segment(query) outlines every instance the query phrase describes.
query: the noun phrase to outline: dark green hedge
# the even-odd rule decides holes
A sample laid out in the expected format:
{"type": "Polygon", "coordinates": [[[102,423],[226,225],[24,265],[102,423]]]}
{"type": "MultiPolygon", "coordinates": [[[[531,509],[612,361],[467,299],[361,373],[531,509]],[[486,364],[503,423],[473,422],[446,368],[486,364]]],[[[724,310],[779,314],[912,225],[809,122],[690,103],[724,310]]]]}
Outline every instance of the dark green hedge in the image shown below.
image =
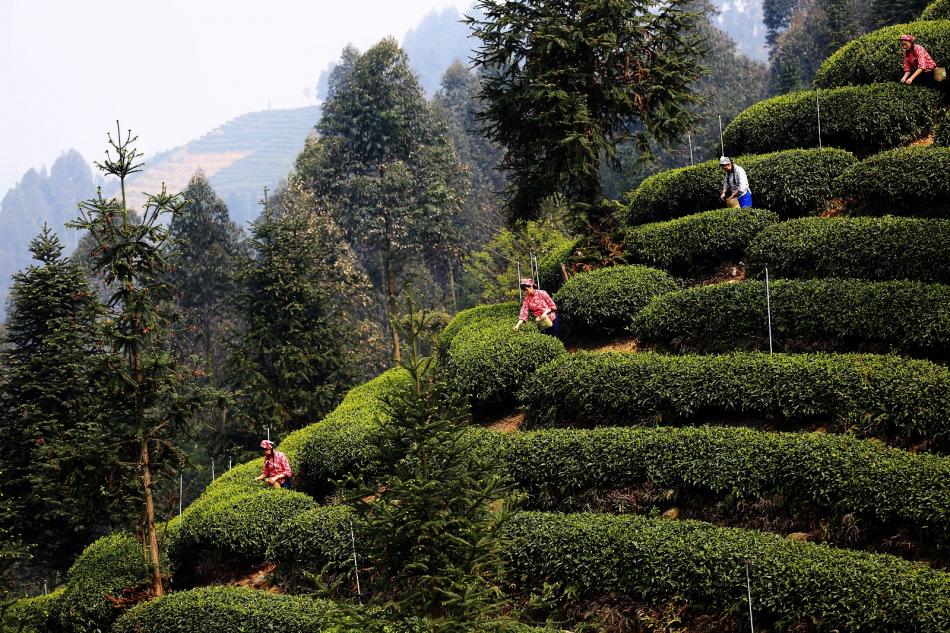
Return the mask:
{"type": "Polygon", "coordinates": [[[873,434],[896,439],[905,443],[930,438],[939,446],[945,445],[950,425],[950,369],[932,362],[882,355],[824,354],[780,354],[740,353],[716,356],[603,353],[577,353],[562,357],[540,369],[520,393],[532,426],[584,426],[681,424],[712,419],[748,418],[791,425],[825,422],[835,428],[847,426],[862,434],[873,434]]]}
{"type": "Polygon", "coordinates": [[[40,596],[25,598],[18,600],[7,608],[0,623],[0,630],[4,633],[53,633],[60,630],[59,624],[60,601],[66,586],[61,586],[48,594],[40,596]]]}
{"type": "Polygon", "coordinates": [[[516,302],[505,302],[507,303],[481,305],[458,312],[439,336],[438,347],[442,352],[446,352],[454,339],[459,333],[466,329],[508,323],[514,325],[518,319],[520,304],[516,302]]]}
{"type": "Polygon", "coordinates": [[[499,453],[513,482],[538,503],[545,498],[562,499],[592,491],[613,489],[648,483],[661,489],[698,488],[724,498],[753,500],[778,494],[792,502],[812,504],[840,516],[853,512],[870,523],[909,526],[941,542],[950,530],[950,458],[928,454],[915,454],[847,436],[821,433],[775,433],[743,427],[699,427],[555,429],[504,435],[499,453]]]}
{"type": "Polygon", "coordinates": [[[336,609],[332,602],[299,596],[283,595],[239,587],[207,587],[188,591],[175,592],[165,597],[135,606],[116,622],[112,633],[231,633],[237,631],[244,633],[333,633],[356,630],[350,627],[342,628],[331,624],[330,614],[336,609]]]}
{"type": "Polygon", "coordinates": [[[176,576],[189,577],[198,561],[219,556],[233,558],[247,564],[257,564],[264,561],[266,552],[275,540],[281,539],[285,523],[301,513],[313,508],[316,504],[310,496],[298,492],[263,488],[257,491],[248,493],[220,494],[209,499],[200,499],[185,512],[177,530],[173,531],[169,539],[168,551],[176,576]]]}
{"type": "Polygon", "coordinates": [[[150,583],[150,574],[143,555],[143,547],[133,535],[126,533],[118,533],[98,540],[85,549],[70,569],[67,576],[68,582],[58,601],[57,609],[62,630],[68,632],[83,632],[97,628],[106,631],[121,612],[108,597],[121,597],[124,591],[140,589],[150,583]]]}
{"type": "Polygon", "coordinates": [[[950,19],[950,0],[936,0],[928,5],[921,14],[919,18],[923,21],[940,20],[946,20],[950,19]]]}
{"type": "Polygon", "coordinates": [[[674,290],[678,287],[677,282],[665,272],[643,266],[615,266],[575,275],[553,297],[565,326],[570,326],[573,333],[599,335],[619,333],[624,331],[633,315],[643,308],[652,297],[674,290]]]}
{"type": "Polygon", "coordinates": [[[332,493],[336,487],[334,481],[352,472],[362,472],[371,467],[374,457],[369,451],[368,436],[377,430],[379,422],[385,419],[385,412],[382,406],[383,398],[407,385],[408,373],[401,368],[395,368],[350,391],[338,407],[320,423],[307,427],[306,442],[299,451],[299,471],[296,475],[300,488],[320,497],[332,493]]]}
{"type": "Polygon", "coordinates": [[[795,630],[802,622],[815,622],[820,630],[834,630],[945,633],[950,617],[950,575],[891,556],[835,549],[821,545],[792,541],[773,535],[737,529],[720,528],[694,521],[670,521],[638,517],[585,514],[523,513],[509,527],[518,544],[506,552],[508,572],[515,580],[538,588],[543,582],[559,582],[586,598],[606,594],[622,594],[656,603],[676,597],[686,600],[693,608],[740,613],[747,609],[745,564],[748,560],[753,607],[757,628],[772,626],[771,630],[795,630]]]}
{"type": "MultiPolygon", "coordinates": [[[[950,286],[902,280],[877,282],[849,279],[823,279],[819,280],[774,280],[771,286],[771,307],[774,350],[796,351],[807,350],[864,351],[897,350],[918,355],[943,357],[950,346],[950,286]]],[[[656,344],[675,351],[716,352],[748,349],[769,350],[765,281],[751,281],[695,287],[656,297],[634,318],[631,329],[641,342],[656,344]]]]}
{"type": "Polygon", "coordinates": [[[518,319],[518,306],[514,302],[492,306],[482,306],[461,312],[446,328],[440,339],[441,370],[445,379],[474,403],[500,403],[509,402],[527,377],[539,366],[564,353],[565,349],[560,340],[540,333],[533,320],[526,322],[518,332],[512,330],[518,319]]]}
{"type": "MultiPolygon", "coordinates": [[[[823,149],[799,149],[760,155],[734,157],[735,162],[746,170],[753,193],[753,203],[757,208],[770,210],[785,218],[819,213],[824,210],[826,202],[833,197],[832,181],[847,167],[857,162],[853,155],[842,150],[827,148],[823,149]]],[[[708,161],[693,166],[665,171],[644,180],[634,192],[628,194],[628,224],[632,225],[668,220],[701,212],[722,205],[719,196],[722,187],[723,173],[717,161],[708,161]]]]}
{"type": "Polygon", "coordinates": [[[879,218],[865,217],[853,218],[837,217],[796,219],[770,226],[753,238],[747,249],[748,274],[762,277],[767,263],[771,277],[802,278],[845,277],[871,280],[910,279],[939,283],[950,283],[950,220],[906,218],[887,216],[879,218]]]}
{"type": "Polygon", "coordinates": [[[936,130],[933,145],[940,147],[950,147],[950,112],[945,110],[942,117],[940,119],[936,130]]]}
{"type": "Polygon", "coordinates": [[[950,217],[950,180],[947,176],[950,171],[950,147],[916,146],[905,148],[900,148],[876,155],[850,167],[840,174],[834,184],[837,195],[848,200],[851,213],[880,215],[888,213],[897,215],[950,217]]]}
{"type": "MultiPolygon", "coordinates": [[[[893,83],[827,89],[820,92],[821,120],[821,138],[824,146],[841,148],[866,156],[925,137],[933,129],[942,95],[935,91],[915,86],[893,83]]],[[[724,131],[725,146],[730,154],[766,152],[794,148],[818,147],[818,134],[815,91],[804,91],[779,96],[757,103],[736,116],[724,131]]],[[[774,209],[755,200],[757,185],[751,184],[754,204],[774,209]]]]}
{"type": "Polygon", "coordinates": [[[538,261],[539,281],[541,288],[553,294],[564,284],[563,272],[561,268],[562,264],[567,264],[579,246],[583,243],[584,239],[574,239],[567,241],[560,247],[547,254],[538,261]]]}
{"type": "Polygon", "coordinates": [[[715,210],[664,222],[646,224],[628,229],[625,235],[625,247],[628,259],[632,262],[660,267],[675,274],[691,276],[712,270],[726,262],[738,263],[749,244],[762,230],[778,221],[778,215],[769,211],[744,208],[715,210]]]}
{"type": "MultiPolygon", "coordinates": [[[[817,85],[825,88],[839,86],[869,84],[880,82],[897,82],[903,74],[902,53],[899,42],[899,35],[907,33],[915,35],[940,66],[946,66],[950,60],[950,22],[943,20],[921,21],[885,27],[851,41],[842,47],[823,62],[816,75],[815,81],[817,85]]],[[[934,11],[940,10],[935,6],[934,11]]]]}

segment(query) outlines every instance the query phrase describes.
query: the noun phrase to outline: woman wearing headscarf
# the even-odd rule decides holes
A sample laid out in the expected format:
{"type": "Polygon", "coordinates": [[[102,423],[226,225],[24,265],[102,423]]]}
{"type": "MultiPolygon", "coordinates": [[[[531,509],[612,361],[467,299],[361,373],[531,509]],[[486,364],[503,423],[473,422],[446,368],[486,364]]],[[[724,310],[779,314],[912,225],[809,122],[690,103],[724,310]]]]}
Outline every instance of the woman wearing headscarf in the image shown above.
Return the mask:
{"type": "Polygon", "coordinates": [[[265,439],[261,441],[260,445],[264,452],[264,462],[262,474],[256,478],[255,481],[264,481],[273,488],[291,488],[293,473],[288,459],[284,453],[275,450],[273,442],[265,439]]]}
{"type": "Polygon", "coordinates": [[[909,85],[914,84],[934,88],[939,88],[934,76],[937,65],[924,47],[916,43],[913,35],[903,34],[899,39],[903,52],[903,66],[904,74],[899,82],[909,85]]]}
{"type": "Polygon", "coordinates": [[[533,315],[538,323],[542,333],[557,337],[560,333],[560,321],[555,303],[548,293],[537,288],[533,279],[524,278],[520,280],[520,286],[524,294],[518,322],[514,327],[516,331],[533,315]]]}

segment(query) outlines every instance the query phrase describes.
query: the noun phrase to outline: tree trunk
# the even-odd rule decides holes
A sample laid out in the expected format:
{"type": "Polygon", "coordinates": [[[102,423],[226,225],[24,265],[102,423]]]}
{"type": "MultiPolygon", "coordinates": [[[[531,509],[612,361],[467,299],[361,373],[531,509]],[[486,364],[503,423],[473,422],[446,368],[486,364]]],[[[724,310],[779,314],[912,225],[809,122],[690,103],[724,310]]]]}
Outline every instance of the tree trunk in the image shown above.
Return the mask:
{"type": "Polygon", "coordinates": [[[148,448],[147,439],[142,439],[140,462],[142,469],[145,494],[146,524],[146,534],[150,555],[153,577],[153,588],[155,597],[160,597],[164,595],[161,572],[156,526],[148,448]]]}
{"type": "Polygon", "coordinates": [[[452,302],[453,310],[453,314],[458,313],[458,306],[456,289],[454,277],[454,273],[453,266],[451,262],[449,262],[448,267],[448,278],[451,298],[452,302]]]}
{"type": "Polygon", "coordinates": [[[389,321],[393,342],[393,359],[396,364],[401,363],[401,357],[399,337],[396,325],[396,300],[395,273],[393,269],[392,256],[391,248],[388,247],[384,257],[388,314],[389,321]]]}

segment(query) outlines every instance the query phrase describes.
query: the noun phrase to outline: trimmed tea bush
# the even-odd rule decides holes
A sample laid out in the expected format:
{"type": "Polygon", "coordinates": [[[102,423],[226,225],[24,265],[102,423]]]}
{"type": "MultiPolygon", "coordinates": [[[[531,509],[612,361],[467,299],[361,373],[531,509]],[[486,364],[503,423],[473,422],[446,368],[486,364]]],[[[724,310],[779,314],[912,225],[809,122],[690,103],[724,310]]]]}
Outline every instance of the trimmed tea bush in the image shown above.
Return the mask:
{"type": "MultiPolygon", "coordinates": [[[[896,82],[903,76],[902,51],[899,42],[899,36],[906,33],[915,35],[919,43],[925,47],[939,66],[946,66],[950,61],[950,22],[932,14],[946,10],[946,4],[941,8],[936,4],[924,11],[934,17],[922,17],[923,21],[885,27],[857,38],[844,45],[823,62],[816,75],[815,83],[822,88],[883,82],[896,82]]],[[[821,108],[824,115],[824,100],[821,108]]]]}
{"type": "MultiPolygon", "coordinates": [[[[832,182],[847,167],[857,162],[853,155],[841,149],[826,148],[822,149],[797,149],[767,154],[734,157],[735,162],[746,170],[753,193],[753,203],[757,208],[770,210],[785,218],[819,213],[824,210],[826,202],[833,197],[832,182]]],[[[665,171],[645,179],[636,190],[628,195],[629,208],[627,222],[632,225],[669,220],[702,212],[721,205],[719,197],[722,187],[723,173],[717,161],[707,161],[693,166],[665,171]]]]}
{"type": "Polygon", "coordinates": [[[562,264],[567,264],[571,257],[579,246],[583,244],[584,239],[574,239],[566,241],[563,245],[544,256],[538,262],[539,281],[541,288],[553,294],[564,284],[563,272],[561,268],[562,264]]]}
{"type": "Polygon", "coordinates": [[[332,625],[330,615],[337,609],[332,602],[299,596],[283,595],[239,587],[207,587],[186,591],[175,592],[162,598],[141,604],[128,611],[114,626],[113,633],[230,633],[239,630],[243,633],[271,633],[276,630],[285,633],[329,633],[356,630],[332,625]]]}
{"type": "Polygon", "coordinates": [[[827,513],[847,514],[852,512],[875,523],[909,525],[941,541],[950,529],[950,457],[911,453],[851,437],[821,433],[775,433],[745,428],[704,426],[680,428],[599,428],[591,430],[555,429],[504,435],[499,456],[519,488],[535,499],[550,497],[561,499],[596,490],[607,490],[648,483],[662,489],[692,487],[710,492],[721,498],[755,499],[780,494],[789,501],[814,504],[827,513]]]}
{"type": "Polygon", "coordinates": [[[67,576],[68,582],[59,599],[57,607],[61,627],[66,631],[87,631],[91,625],[105,631],[121,613],[109,598],[122,596],[126,591],[134,591],[149,585],[151,578],[143,556],[143,547],[134,536],[128,533],[118,533],[99,539],[86,548],[70,569],[67,576]]]}
{"type": "Polygon", "coordinates": [[[631,261],[662,268],[675,274],[692,275],[712,270],[726,262],[738,262],[753,238],[768,226],[778,222],[778,214],[768,211],[745,208],[714,210],[669,221],[648,224],[628,229],[625,236],[626,254],[631,261]]]}
{"type": "MultiPolygon", "coordinates": [[[[849,279],[823,279],[819,280],[776,280],[771,285],[771,312],[774,349],[787,351],[833,349],[837,351],[861,351],[891,349],[910,353],[943,356],[950,345],[950,286],[901,280],[878,282],[849,279]]],[[[634,319],[631,328],[640,340],[677,351],[716,352],[744,349],[769,350],[765,281],[747,281],[685,289],[654,298],[634,319]]]]}
{"type": "Polygon", "coordinates": [[[950,575],[896,557],[841,550],[752,531],[716,527],[700,522],[589,514],[521,513],[508,528],[518,545],[505,550],[506,566],[512,579],[538,588],[543,582],[558,582],[588,598],[614,593],[656,603],[680,596],[694,608],[738,612],[747,609],[745,565],[748,561],[756,624],[775,630],[789,630],[802,621],[821,622],[821,629],[836,630],[944,633],[950,617],[950,575]]]}
{"type": "Polygon", "coordinates": [[[837,194],[849,200],[854,213],[877,215],[888,213],[902,215],[950,217],[950,180],[947,176],[950,171],[950,147],[916,146],[896,149],[873,156],[846,169],[834,182],[837,194]]]}
{"type": "Polygon", "coordinates": [[[59,620],[60,602],[66,586],[61,586],[48,594],[39,596],[20,599],[14,603],[5,611],[3,619],[0,623],[0,631],[22,633],[49,633],[59,630],[59,620]]]}
{"type": "Polygon", "coordinates": [[[579,274],[571,278],[557,293],[554,298],[560,317],[574,329],[583,329],[585,334],[610,334],[624,331],[632,316],[644,307],[652,297],[677,289],[677,282],[665,272],[642,266],[616,266],[579,274]]]}
{"type": "MultiPolygon", "coordinates": [[[[318,570],[329,564],[333,570],[342,572],[351,570],[353,562],[352,556],[350,526],[354,518],[351,508],[343,506],[324,506],[311,509],[293,518],[282,531],[282,538],[273,542],[267,554],[267,560],[278,561],[289,567],[301,566],[305,569],[318,570]]],[[[360,525],[354,525],[354,530],[361,530],[360,525]]]]}
{"type": "Polygon", "coordinates": [[[778,354],[740,353],[716,356],[603,353],[576,353],[560,358],[540,369],[521,391],[521,400],[527,407],[531,426],[584,426],[681,424],[718,418],[750,418],[796,425],[819,422],[851,427],[860,434],[874,434],[906,442],[932,438],[937,445],[945,445],[950,425],[950,369],[932,362],[882,355],[828,354],[778,354]]]}
{"type": "Polygon", "coordinates": [[[950,0],[936,0],[926,7],[919,18],[923,21],[942,20],[946,20],[950,19],[950,0]]]}
{"type": "Polygon", "coordinates": [[[332,493],[336,489],[335,480],[350,472],[368,472],[372,467],[375,456],[369,450],[368,436],[378,429],[378,423],[387,419],[382,404],[384,398],[408,385],[408,374],[403,368],[394,368],[366,383],[351,390],[337,408],[320,423],[310,427],[306,443],[300,451],[300,473],[297,478],[301,488],[319,497],[332,493]]]}
{"type": "Polygon", "coordinates": [[[513,325],[518,319],[520,304],[516,302],[505,302],[507,303],[482,305],[460,311],[444,329],[439,338],[438,346],[442,352],[447,351],[454,338],[465,329],[498,325],[502,325],[506,323],[513,325]]]}
{"type": "Polygon", "coordinates": [[[203,558],[223,555],[249,564],[262,563],[266,551],[272,540],[281,538],[281,526],[285,521],[315,506],[313,499],[303,493],[269,488],[253,479],[261,473],[262,459],[237,466],[221,476],[193,503],[186,509],[180,522],[176,518],[170,525],[168,540],[168,555],[177,578],[190,578],[196,562],[203,558]]]}
{"type": "Polygon", "coordinates": [[[912,279],[928,282],[950,283],[950,221],[886,216],[881,218],[862,217],[854,218],[837,217],[797,219],[769,226],[750,241],[746,258],[749,273],[761,277],[766,263],[772,277],[801,278],[848,277],[871,280],[912,279]]]}
{"type": "MultiPolygon", "coordinates": [[[[934,127],[942,95],[930,89],[894,83],[824,89],[820,94],[822,143],[826,146],[837,147],[865,156],[908,143],[926,136],[934,127]]],[[[816,113],[816,92],[804,91],[779,96],[757,103],[736,116],[724,131],[724,143],[730,153],[758,153],[794,148],[818,147],[818,131],[816,113]]],[[[755,202],[756,184],[751,184],[755,202]]]]}
{"type": "Polygon", "coordinates": [[[446,328],[439,341],[443,350],[441,370],[446,378],[458,391],[477,403],[494,403],[509,402],[528,376],[539,366],[566,352],[563,345],[557,338],[539,333],[533,320],[526,322],[518,332],[512,330],[517,321],[519,307],[516,303],[482,306],[461,312],[446,328]]]}

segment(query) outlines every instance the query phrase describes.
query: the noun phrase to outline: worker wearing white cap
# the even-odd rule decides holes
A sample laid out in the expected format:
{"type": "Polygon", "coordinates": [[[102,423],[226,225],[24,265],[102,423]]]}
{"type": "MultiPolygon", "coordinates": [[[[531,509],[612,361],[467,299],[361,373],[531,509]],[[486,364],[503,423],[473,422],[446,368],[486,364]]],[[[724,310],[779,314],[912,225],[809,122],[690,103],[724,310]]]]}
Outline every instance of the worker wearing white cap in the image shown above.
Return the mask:
{"type": "Polygon", "coordinates": [[[719,162],[721,167],[725,173],[722,189],[720,197],[729,207],[752,207],[752,194],[746,173],[742,167],[735,165],[730,158],[723,156],[719,162]]]}

